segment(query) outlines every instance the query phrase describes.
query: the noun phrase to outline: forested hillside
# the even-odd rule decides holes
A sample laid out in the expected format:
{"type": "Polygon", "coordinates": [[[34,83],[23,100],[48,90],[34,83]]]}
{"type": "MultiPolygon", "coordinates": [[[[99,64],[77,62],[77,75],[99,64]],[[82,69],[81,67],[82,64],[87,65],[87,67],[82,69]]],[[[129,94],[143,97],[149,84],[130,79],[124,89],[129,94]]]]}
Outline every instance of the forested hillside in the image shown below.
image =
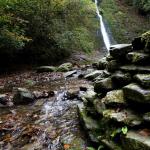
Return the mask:
{"type": "Polygon", "coordinates": [[[96,20],[95,19],[95,6],[93,2],[88,0],[76,0],[74,1],[66,0],[9,0],[1,0],[0,3],[0,63],[7,64],[20,62],[25,63],[29,62],[42,64],[47,63],[53,63],[57,62],[61,59],[69,55],[73,50],[89,52],[94,49],[96,20]]]}

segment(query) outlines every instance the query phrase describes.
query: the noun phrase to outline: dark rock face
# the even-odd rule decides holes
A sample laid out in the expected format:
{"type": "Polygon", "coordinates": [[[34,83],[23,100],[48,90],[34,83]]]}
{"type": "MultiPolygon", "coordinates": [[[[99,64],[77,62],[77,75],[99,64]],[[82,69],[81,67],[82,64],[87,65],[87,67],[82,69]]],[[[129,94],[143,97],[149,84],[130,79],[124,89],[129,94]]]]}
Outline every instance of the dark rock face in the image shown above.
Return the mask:
{"type": "Polygon", "coordinates": [[[146,88],[150,88],[150,74],[137,74],[134,76],[135,80],[137,80],[138,83],[142,86],[146,88]]]}
{"type": "Polygon", "coordinates": [[[110,55],[117,59],[121,60],[122,58],[126,56],[127,53],[132,51],[132,45],[130,44],[119,44],[115,45],[112,45],[110,48],[110,55]]]}
{"type": "Polygon", "coordinates": [[[34,102],[35,98],[34,99],[34,94],[28,90],[24,88],[18,88],[16,91],[15,96],[14,94],[13,100],[14,104],[18,104],[16,105],[21,104],[28,104],[34,102]]]}
{"type": "Polygon", "coordinates": [[[128,84],[131,82],[132,78],[130,74],[131,73],[124,73],[120,71],[115,72],[112,76],[112,79],[113,83],[114,83],[118,86],[116,87],[120,87],[119,88],[128,84]]]}
{"type": "MultiPolygon", "coordinates": [[[[107,76],[100,76],[96,77],[93,83],[94,85],[94,94],[90,94],[91,96],[84,97],[84,108],[89,117],[92,122],[98,123],[97,129],[92,130],[93,125],[88,124],[92,128],[88,127],[88,133],[90,137],[104,146],[104,149],[119,150],[150,150],[150,126],[149,128],[150,120],[150,65],[149,61],[150,55],[149,43],[150,39],[150,34],[147,33],[136,39],[130,44],[123,44],[115,45],[111,46],[110,51],[110,55],[101,60],[100,59],[99,68],[107,70],[110,74],[107,76]],[[92,113],[95,109],[96,118],[92,113]],[[94,134],[96,130],[97,134],[94,134]],[[90,103],[87,102],[90,101],[90,103]]],[[[86,126],[87,122],[85,121],[85,117],[81,117],[81,118],[86,126]]]]}
{"type": "Polygon", "coordinates": [[[127,54],[127,58],[131,63],[136,64],[144,63],[148,63],[149,58],[150,58],[148,54],[136,52],[131,52],[127,54]]]}
{"type": "Polygon", "coordinates": [[[132,42],[133,50],[140,50],[144,49],[145,45],[145,42],[141,40],[141,37],[139,37],[135,38],[132,42]]]}
{"type": "Polygon", "coordinates": [[[126,98],[135,102],[150,104],[150,90],[141,88],[139,85],[133,83],[131,84],[130,84],[124,87],[123,89],[125,98],[126,98]]]}
{"type": "Polygon", "coordinates": [[[114,86],[111,78],[110,77],[105,79],[104,79],[100,81],[95,82],[94,89],[94,91],[98,93],[107,92],[114,89],[114,86]]]}

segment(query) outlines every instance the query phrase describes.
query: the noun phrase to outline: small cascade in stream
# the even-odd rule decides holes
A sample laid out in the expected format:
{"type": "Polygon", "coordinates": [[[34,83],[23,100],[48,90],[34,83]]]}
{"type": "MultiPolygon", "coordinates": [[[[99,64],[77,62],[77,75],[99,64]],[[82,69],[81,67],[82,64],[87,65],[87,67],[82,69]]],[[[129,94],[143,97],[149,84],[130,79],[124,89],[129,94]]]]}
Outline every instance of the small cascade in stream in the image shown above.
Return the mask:
{"type": "Polygon", "coordinates": [[[102,16],[99,11],[98,7],[98,3],[97,0],[95,0],[96,10],[96,12],[99,18],[100,22],[101,31],[103,38],[104,43],[108,51],[109,51],[110,45],[111,45],[109,37],[104,24],[102,16]]]}

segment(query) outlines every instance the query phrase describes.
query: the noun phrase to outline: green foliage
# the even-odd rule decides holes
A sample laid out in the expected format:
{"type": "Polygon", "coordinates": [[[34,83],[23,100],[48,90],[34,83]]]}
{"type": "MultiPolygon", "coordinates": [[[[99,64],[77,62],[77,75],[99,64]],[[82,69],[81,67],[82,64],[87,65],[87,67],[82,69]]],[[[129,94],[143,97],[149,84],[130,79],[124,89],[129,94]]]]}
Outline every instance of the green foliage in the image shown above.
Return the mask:
{"type": "Polygon", "coordinates": [[[115,129],[112,133],[111,136],[112,138],[116,137],[117,134],[121,134],[126,135],[128,131],[128,129],[125,125],[124,127],[115,129]]]}
{"type": "MultiPolygon", "coordinates": [[[[148,30],[149,30],[149,22],[148,18],[141,17],[137,14],[135,13],[135,9],[131,6],[125,5],[124,3],[120,3],[120,1],[112,0],[103,0],[100,7],[103,9],[103,15],[106,19],[108,22],[110,29],[112,32],[114,39],[119,43],[128,43],[132,41],[134,36],[135,38],[148,30]],[[124,5],[119,5],[122,4],[124,5]]],[[[129,1],[130,2],[133,0],[129,1]]],[[[123,0],[125,1],[127,0],[123,0]]]]}
{"type": "MultiPolygon", "coordinates": [[[[7,49],[9,55],[10,51],[14,51],[21,50],[24,54],[24,49],[28,49],[28,52],[32,53],[37,59],[41,58],[45,60],[51,59],[53,50],[57,52],[58,55],[62,55],[62,51],[71,53],[72,50],[82,50],[88,52],[94,49],[94,40],[95,35],[94,31],[97,26],[95,24],[96,21],[95,16],[95,6],[93,2],[88,0],[78,0],[74,1],[66,0],[10,0],[1,0],[0,3],[0,51],[4,53],[7,49]],[[44,55],[36,55],[41,53],[44,55]],[[42,43],[45,42],[46,44],[42,43]]],[[[53,60],[58,58],[54,57],[53,60]]]]}

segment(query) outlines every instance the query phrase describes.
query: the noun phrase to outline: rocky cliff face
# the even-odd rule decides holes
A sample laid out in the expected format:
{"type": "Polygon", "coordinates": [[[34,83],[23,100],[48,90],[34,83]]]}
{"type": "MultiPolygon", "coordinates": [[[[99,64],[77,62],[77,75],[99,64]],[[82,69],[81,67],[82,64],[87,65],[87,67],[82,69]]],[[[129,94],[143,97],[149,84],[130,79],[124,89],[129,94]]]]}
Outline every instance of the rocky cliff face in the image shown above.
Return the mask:
{"type": "Polygon", "coordinates": [[[150,150],[150,32],[147,32],[139,37],[134,39],[131,44],[126,44],[112,45],[110,49],[110,53],[108,56],[93,64],[93,68],[96,70],[85,76],[85,78],[92,81],[94,85],[94,89],[89,91],[82,97],[83,102],[84,103],[78,106],[80,118],[83,125],[88,134],[89,138],[95,143],[104,145],[106,148],[114,150],[150,150]]]}

